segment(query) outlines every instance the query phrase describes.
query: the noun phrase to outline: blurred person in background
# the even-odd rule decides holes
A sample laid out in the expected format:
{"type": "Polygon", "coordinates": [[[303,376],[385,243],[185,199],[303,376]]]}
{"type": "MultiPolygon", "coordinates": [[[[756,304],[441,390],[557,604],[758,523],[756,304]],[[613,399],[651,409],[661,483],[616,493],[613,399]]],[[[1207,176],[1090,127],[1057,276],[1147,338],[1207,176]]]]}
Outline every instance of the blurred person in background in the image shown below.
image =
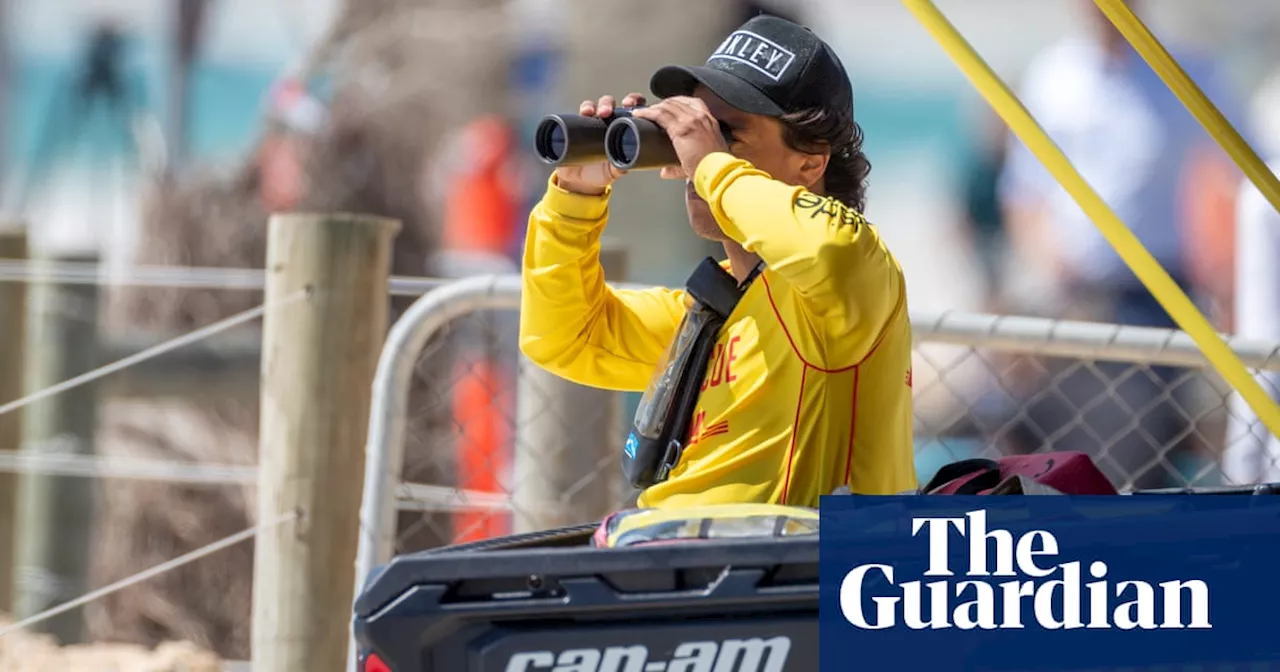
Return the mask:
{"type": "MultiPolygon", "coordinates": [[[[1013,267],[1005,212],[1000,199],[1000,183],[1009,149],[1010,139],[1008,128],[999,116],[983,107],[973,129],[974,144],[957,187],[957,199],[961,206],[957,222],[961,239],[968,245],[968,251],[984,281],[982,310],[995,314],[1019,313],[1014,288],[1023,295],[1034,291],[1013,267]],[[1019,278],[1016,283],[1008,281],[1012,277],[1019,278]]],[[[1036,392],[1042,368],[1031,355],[993,350],[984,355],[990,376],[984,380],[978,398],[971,403],[971,412],[949,431],[984,442],[984,427],[1001,427],[1018,413],[1021,398],[1036,392]]],[[[1013,444],[1010,448],[1014,453],[1034,450],[1034,438],[1025,437],[1023,431],[1003,435],[1002,440],[1013,444]]],[[[948,453],[957,451],[953,442],[948,453]]]]}
{"type": "Polygon", "coordinates": [[[307,83],[294,73],[289,73],[274,82],[267,98],[266,131],[257,149],[256,164],[259,171],[259,197],[261,204],[267,212],[280,212],[292,210],[300,201],[306,187],[304,160],[306,144],[323,129],[328,111],[324,100],[308,89],[307,83]]]}
{"type": "MultiPolygon", "coordinates": [[[[1087,34],[1067,37],[1037,56],[1025,72],[1019,94],[1028,109],[1082,175],[1173,278],[1192,298],[1224,293],[1223,287],[1203,283],[1230,258],[1230,245],[1220,242],[1231,227],[1230,210],[1236,183],[1236,169],[1189,112],[1090,0],[1079,0],[1090,26],[1087,34]]],[[[1087,216],[1020,140],[1013,138],[1001,178],[1000,193],[1020,280],[1009,285],[1018,312],[1043,312],[1045,306],[1053,317],[1168,328],[1176,326],[1164,309],[1122,261],[1087,216]],[[1024,279],[1038,276],[1044,283],[1024,283],[1040,291],[1019,293],[1024,279]]],[[[1098,363],[1050,371],[1050,382],[1060,394],[1040,394],[1027,410],[1027,424],[1036,429],[1025,450],[1051,444],[1053,448],[1092,452],[1120,485],[1159,487],[1186,484],[1173,463],[1195,411],[1173,386],[1177,371],[1162,367],[1136,372],[1129,364],[1098,363]]],[[[1238,119],[1235,102],[1210,59],[1172,45],[1170,52],[1228,119],[1238,119]]],[[[1140,13],[1144,4],[1130,0],[1129,6],[1140,13]]]]}
{"type": "MultiPolygon", "coordinates": [[[[693,234],[723,244],[728,270],[744,293],[719,333],[687,436],[672,437],[684,445],[669,477],[645,488],[637,503],[643,508],[750,502],[817,507],[819,497],[844,487],[859,494],[893,494],[917,488],[912,444],[911,335],[902,269],[863,215],[870,164],[862,151],[863,133],[854,120],[852,86],[833,50],[803,26],[768,15],[755,17],[728,36],[702,67],[665,66],[653,75],[649,88],[664,100],[633,115],[658,123],[671,139],[681,164],[662,168],[663,178],[684,180],[686,209],[693,234]]],[[[558,166],[530,217],[523,270],[520,341],[523,352],[536,364],[575,383],[638,392],[667,370],[661,365],[689,307],[684,291],[619,289],[606,286],[599,258],[601,235],[608,222],[612,184],[623,174],[605,161],[591,166],[558,166]]],[[[581,104],[580,115],[609,117],[616,101],[607,96],[581,104]]],[[[618,102],[627,107],[645,104],[643,95],[630,94],[618,102]]]]}
{"type": "Polygon", "coordinates": [[[517,151],[517,132],[508,120],[498,115],[486,114],[472,120],[450,135],[443,143],[423,175],[423,196],[425,201],[443,204],[443,224],[441,252],[450,258],[440,260],[439,270],[447,275],[462,277],[475,274],[516,272],[521,249],[518,235],[521,221],[527,214],[521,207],[530,169],[525,153],[517,151]]]}
{"type": "MultiPolygon", "coordinates": [[[[517,221],[528,214],[523,209],[526,162],[522,153],[516,151],[517,133],[508,119],[496,114],[483,114],[464,125],[446,139],[423,173],[424,203],[443,203],[442,236],[439,252],[432,258],[429,266],[445,277],[517,273],[519,243],[517,221]]],[[[508,421],[517,413],[514,405],[517,368],[515,334],[517,317],[494,310],[457,320],[450,333],[454,356],[451,397],[452,418],[459,429],[454,437],[456,456],[454,481],[463,490],[502,493],[510,476],[512,439],[508,421]]],[[[454,544],[510,534],[510,518],[483,511],[454,513],[454,544]]]]}
{"type": "Polygon", "coordinates": [[[998,116],[989,113],[983,115],[975,147],[963,173],[964,177],[960,189],[962,209],[960,220],[962,237],[969,245],[971,254],[978,264],[984,283],[984,310],[1002,313],[1000,289],[1005,286],[1004,270],[1008,256],[1005,217],[999,198],[998,184],[1004,165],[1008,142],[1007,128],[998,116]]]}
{"type": "MultiPolygon", "coordinates": [[[[1235,336],[1273,343],[1280,341],[1280,215],[1249,179],[1241,179],[1236,223],[1235,312],[1235,336]]],[[[1223,477],[1230,484],[1247,484],[1280,481],[1280,439],[1272,435],[1249,405],[1237,394],[1233,394],[1226,446],[1222,462],[1223,477]]],[[[1270,159],[1271,170],[1280,176],[1280,66],[1254,94],[1250,122],[1258,141],[1258,154],[1270,159]]],[[[1280,401],[1280,374],[1265,371],[1256,377],[1272,398],[1280,401]]]]}

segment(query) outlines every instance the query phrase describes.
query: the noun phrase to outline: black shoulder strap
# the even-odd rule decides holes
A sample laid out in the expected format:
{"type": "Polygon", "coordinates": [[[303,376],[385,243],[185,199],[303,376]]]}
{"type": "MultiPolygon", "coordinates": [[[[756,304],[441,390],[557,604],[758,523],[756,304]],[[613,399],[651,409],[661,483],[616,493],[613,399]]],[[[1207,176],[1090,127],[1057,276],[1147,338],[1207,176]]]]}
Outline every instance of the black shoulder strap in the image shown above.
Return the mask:
{"type": "Polygon", "coordinates": [[[763,272],[765,265],[763,260],[756,265],[739,286],[739,291],[745,291],[759,275],[763,272]]]}
{"type": "Polygon", "coordinates": [[[678,392],[671,408],[671,429],[658,470],[658,482],[665,480],[670,470],[679,462],[701,392],[701,384],[711,360],[720,329],[733,311],[746,288],[764,268],[762,262],[740,283],[735,283],[731,275],[708,256],[688,281],[687,288],[691,295],[712,313],[705,328],[699,335],[686,371],[680,381],[681,388],[678,392]]]}
{"type": "Polygon", "coordinates": [[[667,370],[656,373],[664,378],[663,387],[674,394],[663,413],[662,429],[655,436],[636,425],[628,438],[627,448],[624,452],[623,468],[631,484],[641,487],[664,481],[673,467],[679,462],[701,392],[701,386],[712,357],[720,329],[736,307],[746,288],[763,270],[762,262],[740,283],[717,262],[709,256],[701,262],[687,282],[686,289],[696,303],[687,315],[676,340],[685,343],[684,329],[695,328],[696,332],[689,334],[688,355],[678,371],[667,370]]]}

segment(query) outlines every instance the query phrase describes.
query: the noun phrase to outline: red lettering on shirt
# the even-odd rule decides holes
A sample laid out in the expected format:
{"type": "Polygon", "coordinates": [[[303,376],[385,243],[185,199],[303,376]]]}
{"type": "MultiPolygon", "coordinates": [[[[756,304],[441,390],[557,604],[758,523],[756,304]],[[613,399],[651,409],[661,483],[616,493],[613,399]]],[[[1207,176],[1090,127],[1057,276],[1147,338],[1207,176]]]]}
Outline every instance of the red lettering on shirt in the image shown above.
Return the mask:
{"type": "Polygon", "coordinates": [[[908,368],[906,372],[905,379],[905,383],[908,388],[913,387],[913,378],[912,369],[908,368]]]}
{"type": "Polygon", "coordinates": [[[695,413],[686,444],[688,446],[695,445],[711,437],[723,434],[729,433],[729,424],[727,420],[723,420],[709,425],[705,425],[706,412],[700,410],[695,413]]]}
{"type": "Polygon", "coordinates": [[[727,421],[720,421],[704,428],[698,438],[699,441],[704,440],[717,435],[729,433],[729,425],[727,421]]]}
{"type": "Polygon", "coordinates": [[[732,382],[737,379],[732,370],[732,365],[736,358],[736,350],[734,346],[740,340],[740,336],[733,336],[729,341],[727,346],[721,343],[716,344],[709,368],[701,387],[702,391],[732,382]]]}
{"type": "Polygon", "coordinates": [[[691,445],[696,444],[701,433],[706,413],[702,409],[695,412],[686,441],[686,445],[691,445]]]}

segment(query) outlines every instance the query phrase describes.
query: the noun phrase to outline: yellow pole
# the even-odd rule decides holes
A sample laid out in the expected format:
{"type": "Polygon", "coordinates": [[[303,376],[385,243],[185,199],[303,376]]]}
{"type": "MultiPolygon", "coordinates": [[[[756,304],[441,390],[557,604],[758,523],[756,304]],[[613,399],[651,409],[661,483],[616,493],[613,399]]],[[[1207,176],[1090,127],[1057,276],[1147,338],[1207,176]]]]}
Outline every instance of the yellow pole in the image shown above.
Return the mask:
{"type": "Polygon", "coordinates": [[[1022,141],[1080,206],[1129,267],[1172,317],[1178,326],[1190,336],[1224,380],[1239,392],[1273,435],[1280,437],[1280,409],[1251,375],[1241,361],[1156,260],[1077,171],[1013,93],[930,0],[903,0],[905,5],[943,48],[976,88],[1022,141]]]}
{"type": "Polygon", "coordinates": [[[1280,181],[1173,58],[1147,27],[1122,0],[1094,0],[1096,5],[1157,74],[1265,197],[1276,210],[1280,213],[1280,181]]]}

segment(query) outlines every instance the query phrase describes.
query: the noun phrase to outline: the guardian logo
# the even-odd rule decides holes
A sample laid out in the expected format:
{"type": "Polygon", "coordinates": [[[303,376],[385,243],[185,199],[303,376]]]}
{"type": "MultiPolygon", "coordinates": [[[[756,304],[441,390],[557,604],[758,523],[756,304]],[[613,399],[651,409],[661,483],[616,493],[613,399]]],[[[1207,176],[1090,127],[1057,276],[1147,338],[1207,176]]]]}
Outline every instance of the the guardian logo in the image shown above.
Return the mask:
{"type": "Polygon", "coordinates": [[[1082,561],[1053,564],[1059,552],[1057,540],[1049,531],[1034,530],[1015,538],[1008,529],[987,530],[986,510],[977,510],[955,518],[912,518],[912,536],[928,532],[928,577],[957,577],[948,563],[948,542],[952,527],[968,540],[968,568],[962,575],[976,580],[895,581],[894,566],[882,564],[863,564],[846,573],[840,587],[840,608],[845,619],[857,628],[876,630],[896,627],[900,622],[910,629],[1022,629],[1026,618],[1046,629],[1210,629],[1208,585],[1202,580],[1164,581],[1157,586],[1138,580],[1108,581],[1108,566],[1101,559],[1086,563],[1091,582],[1083,583],[1082,561]],[[874,605],[873,615],[863,608],[866,596],[874,605]],[[993,581],[988,577],[1009,577],[1008,581],[993,581]],[[1189,597],[1189,608],[1184,608],[1184,596],[1189,597]]]}

